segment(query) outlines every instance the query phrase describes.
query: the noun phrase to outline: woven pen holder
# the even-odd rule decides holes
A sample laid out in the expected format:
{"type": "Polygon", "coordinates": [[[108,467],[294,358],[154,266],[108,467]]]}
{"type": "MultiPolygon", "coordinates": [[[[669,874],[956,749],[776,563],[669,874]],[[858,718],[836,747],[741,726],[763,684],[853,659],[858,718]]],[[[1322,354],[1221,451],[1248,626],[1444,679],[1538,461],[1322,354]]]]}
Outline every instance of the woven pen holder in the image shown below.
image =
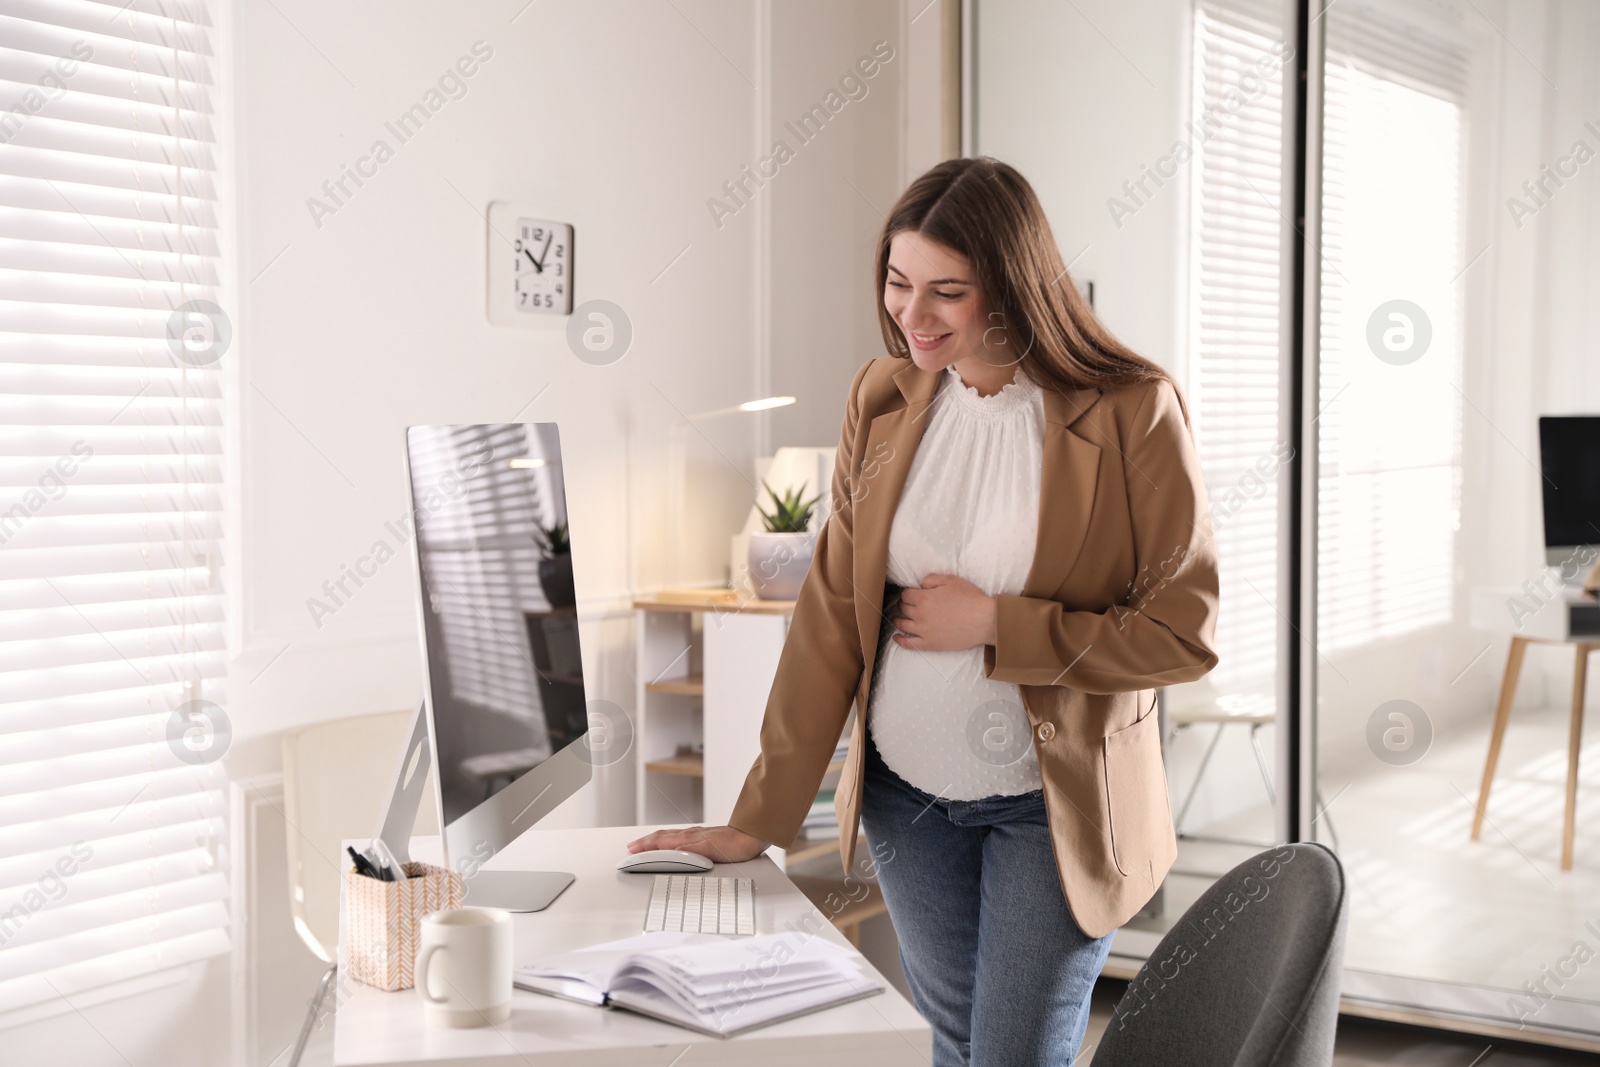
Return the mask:
{"type": "Polygon", "coordinates": [[[464,884],[460,873],[440,867],[414,862],[401,865],[408,878],[388,883],[347,869],[345,876],[346,914],[344,956],[350,977],[388,992],[413,988],[421,919],[432,912],[462,907],[464,899],[464,884]]]}

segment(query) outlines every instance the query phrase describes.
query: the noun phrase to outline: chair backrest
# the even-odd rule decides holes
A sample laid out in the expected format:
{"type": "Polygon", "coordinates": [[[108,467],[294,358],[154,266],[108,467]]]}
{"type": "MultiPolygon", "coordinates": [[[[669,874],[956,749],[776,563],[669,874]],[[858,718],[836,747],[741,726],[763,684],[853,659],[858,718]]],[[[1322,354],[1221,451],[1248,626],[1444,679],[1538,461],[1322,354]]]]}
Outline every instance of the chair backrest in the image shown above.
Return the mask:
{"type": "MultiPolygon", "coordinates": [[[[333,963],[337,952],[340,881],[351,862],[341,848],[343,840],[370,838],[393,787],[394,777],[415,712],[408,711],[367,715],[320,723],[286,733],[282,738],[287,852],[291,913],[297,930],[310,949],[326,962],[333,963]]],[[[432,769],[414,833],[438,833],[432,769]]]]}
{"type": "Polygon", "coordinates": [[[1346,925],[1347,899],[1343,869],[1333,852],[1318,844],[1300,843],[1267,850],[1233,868],[1208,889],[1163,938],[1119,1001],[1092,1061],[1092,1067],[1177,1063],[1196,1066],[1324,1067],[1332,1061],[1346,925]]]}

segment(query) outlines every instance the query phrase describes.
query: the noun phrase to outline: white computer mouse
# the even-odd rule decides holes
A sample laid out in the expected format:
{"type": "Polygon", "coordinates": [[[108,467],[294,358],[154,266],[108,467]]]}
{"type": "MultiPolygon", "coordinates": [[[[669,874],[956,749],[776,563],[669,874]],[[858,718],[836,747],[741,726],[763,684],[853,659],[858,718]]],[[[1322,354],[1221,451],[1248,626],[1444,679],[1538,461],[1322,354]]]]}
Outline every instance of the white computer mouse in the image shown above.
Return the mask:
{"type": "Polygon", "coordinates": [[[714,863],[703,855],[681,850],[661,849],[630,854],[617,866],[617,870],[629,873],[702,873],[710,870],[714,863]]]}

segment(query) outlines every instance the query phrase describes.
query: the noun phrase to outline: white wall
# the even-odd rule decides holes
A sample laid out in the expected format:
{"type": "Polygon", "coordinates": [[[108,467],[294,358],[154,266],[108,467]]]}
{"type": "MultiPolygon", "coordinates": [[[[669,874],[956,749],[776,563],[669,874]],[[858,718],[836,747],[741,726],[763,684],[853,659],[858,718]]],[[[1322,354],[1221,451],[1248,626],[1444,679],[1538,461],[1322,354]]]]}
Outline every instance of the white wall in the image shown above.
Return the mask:
{"type": "Polygon", "coordinates": [[[1187,115],[1190,5],[1186,0],[1143,0],[1135,4],[1096,0],[1065,4],[1041,0],[982,0],[976,4],[974,76],[975,150],[1013,164],[1036,188],[1065,261],[1079,282],[1095,281],[1097,312],[1126,344],[1181,376],[1183,182],[1171,181],[1119,225],[1106,206],[1108,198],[1125,196],[1121,186],[1170,150],[1187,115]]]}
{"type": "Polygon", "coordinates": [[[226,1062],[229,984],[226,959],[157,976],[136,993],[123,988],[72,996],[71,1009],[34,1023],[5,1030],[1,1058],[10,1067],[128,1067],[160,1064],[164,1067],[202,1067],[226,1062]]]}
{"type": "MultiPolygon", "coordinates": [[[[828,447],[837,443],[847,386],[859,364],[884,352],[875,314],[873,254],[883,218],[902,189],[902,85],[912,61],[901,24],[916,14],[901,3],[862,4],[851,0],[829,0],[823,3],[774,5],[770,134],[796,147],[796,158],[770,187],[769,330],[766,347],[771,394],[797,396],[797,404],[770,414],[774,442],[828,447]],[[886,43],[889,57],[874,78],[861,80],[867,95],[849,103],[821,134],[802,146],[790,128],[863,58],[872,59],[876,42],[886,43]]],[[[923,101],[923,111],[937,111],[936,101],[923,101]]]]}
{"type": "MultiPolygon", "coordinates": [[[[1538,415],[1600,413],[1600,359],[1596,359],[1594,339],[1600,331],[1600,259],[1600,168],[1591,160],[1544,206],[1517,226],[1506,203],[1513,195],[1528,202],[1521,183],[1538,178],[1541,167],[1570,154],[1577,140],[1600,154],[1600,136],[1585,125],[1600,118],[1600,9],[1582,0],[1547,0],[1543,3],[1506,2],[1488,10],[1505,35],[1499,48],[1500,88],[1492,120],[1499,146],[1485,235],[1484,278],[1488,346],[1472,398],[1480,406],[1479,507],[1473,518],[1486,533],[1481,554],[1471,562],[1473,577],[1485,584],[1517,586],[1536,577],[1543,557],[1537,425],[1538,415]]],[[[1570,697],[1572,654],[1565,646],[1531,647],[1519,691],[1519,705],[1566,704],[1570,697]]],[[[1501,639],[1487,658],[1496,681],[1504,664],[1506,641],[1501,639]]]]}
{"type": "MultiPolygon", "coordinates": [[[[756,8],[730,2],[636,3],[443,7],[422,3],[342,6],[240,5],[237,54],[241,285],[237,306],[242,477],[238,637],[228,710],[243,737],[322,718],[413,705],[421,692],[411,563],[402,552],[317,626],[306,603],[380,539],[399,542],[384,526],[407,508],[401,461],[402,428],[413,423],[554,420],[562,425],[578,582],[583,592],[595,696],[627,704],[626,598],[662,578],[664,442],[675,417],[747,399],[758,377],[752,275],[757,253],[754,228],[713,228],[704,201],[753,154],[757,99],[756,8]],[[584,364],[567,348],[563,319],[531,330],[489,327],[484,307],[485,205],[509,198],[576,227],[576,301],[607,298],[630,316],[635,338],[625,358],[607,367],[584,364]],[[401,145],[385,128],[480,41],[493,55],[411,140],[401,145]],[[333,215],[314,222],[306,202],[381,137],[396,153],[333,215]]],[[[693,454],[698,519],[736,523],[745,487],[710,448],[693,454]]],[[[751,460],[749,428],[711,425],[706,431],[733,465],[751,460]]]]}
{"type": "Polygon", "coordinates": [[[726,535],[742,521],[757,444],[833,444],[852,370],[880,350],[870,291],[870,241],[900,182],[905,3],[699,3],[537,4],[523,12],[445,11],[423,4],[318,11],[253,6],[239,15],[240,293],[237,302],[241,472],[238,641],[228,709],[240,738],[330,716],[413,704],[419,693],[411,564],[399,555],[318,626],[306,603],[369,549],[406,505],[400,454],[402,428],[416,422],[557,419],[573,474],[568,486],[586,620],[611,619],[585,646],[600,671],[597,695],[628,705],[627,596],[665,581],[665,440],[674,418],[774,392],[795,393],[801,402],[772,416],[766,443],[756,418],[713,420],[689,435],[688,579],[720,580],[727,561],[726,535]],[[636,331],[631,351],[612,367],[591,367],[572,357],[560,328],[505,330],[483,320],[484,224],[477,214],[490,199],[515,199],[577,226],[577,301],[601,296],[624,307],[636,331]],[[477,40],[493,49],[461,99],[451,101],[335,214],[315,224],[305,202],[374,140],[477,40]],[[801,145],[782,125],[822,98],[880,40],[896,55],[809,145],[801,145]],[[717,219],[707,203],[783,138],[796,155],[734,215],[717,219]]]}
{"type": "MultiPolygon", "coordinates": [[[[281,730],[323,719],[416,705],[420,695],[419,652],[409,549],[384,525],[406,512],[401,433],[408,424],[552,419],[562,426],[590,695],[632,707],[631,595],[665,582],[665,447],[674,418],[784,390],[801,402],[778,416],[713,421],[691,436],[687,578],[718,581],[750,500],[755,455],[779,444],[834,444],[852,370],[880,349],[871,308],[869,247],[878,219],[850,184],[883,209],[899,191],[907,127],[931,125],[902,96],[906,28],[923,3],[706,0],[508,0],[494,4],[234,2],[223,11],[231,23],[234,104],[223,124],[235,148],[237,287],[227,308],[236,330],[229,362],[234,420],[228,711],[234,732],[230,772],[271,775],[281,730]],[[623,360],[601,368],[578,361],[566,345],[564,319],[537,329],[496,329],[485,322],[485,206],[505,198],[576,225],[577,300],[610,299],[630,316],[635,339],[623,360]],[[783,122],[818,101],[881,39],[897,54],[751,204],[718,227],[707,202],[768,151],[783,122]],[[400,552],[317,625],[306,603],[381,539],[400,552]],[[385,126],[419,101],[480,41],[475,71],[404,144],[385,126]],[[322,189],[382,140],[394,154],[336,204],[322,189]],[[313,217],[310,197],[337,208],[313,217]]],[[[11,1032],[22,1062],[122,1063],[206,1064],[226,1062],[228,960],[219,960],[169,987],[11,1032]]],[[[632,822],[631,769],[621,763],[550,816],[549,825],[632,822]]],[[[298,1004],[309,991],[285,974],[281,993],[298,1004]]]]}

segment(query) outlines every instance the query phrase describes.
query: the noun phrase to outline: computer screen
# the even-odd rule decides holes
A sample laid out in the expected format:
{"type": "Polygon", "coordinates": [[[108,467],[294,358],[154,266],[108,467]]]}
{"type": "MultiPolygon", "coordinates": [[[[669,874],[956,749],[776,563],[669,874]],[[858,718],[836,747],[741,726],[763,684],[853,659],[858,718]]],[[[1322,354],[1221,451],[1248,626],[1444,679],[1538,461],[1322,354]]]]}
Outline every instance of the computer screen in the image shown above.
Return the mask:
{"type": "Polygon", "coordinates": [[[557,776],[553,758],[581,740],[588,726],[561,447],[555,423],[410,427],[406,434],[431,733],[443,823],[461,825],[475,812],[482,815],[472,836],[449,844],[451,854],[481,845],[495,851],[588,779],[587,766],[581,759],[557,776]]]}
{"type": "Polygon", "coordinates": [[[1545,544],[1551,550],[1600,544],[1600,415],[1587,416],[1544,416],[1539,419],[1545,544]]]}

